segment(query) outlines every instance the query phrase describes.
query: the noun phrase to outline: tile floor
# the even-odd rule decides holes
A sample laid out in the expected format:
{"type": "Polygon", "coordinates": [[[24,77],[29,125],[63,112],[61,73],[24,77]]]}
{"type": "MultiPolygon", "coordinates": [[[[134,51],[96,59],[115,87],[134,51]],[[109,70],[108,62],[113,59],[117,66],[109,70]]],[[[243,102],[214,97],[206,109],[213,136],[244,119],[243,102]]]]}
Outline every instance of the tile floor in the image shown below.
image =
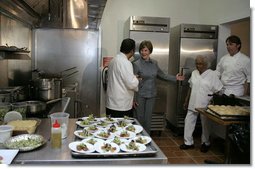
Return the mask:
{"type": "Polygon", "coordinates": [[[206,153],[204,153],[200,152],[200,134],[195,134],[194,139],[195,144],[195,148],[193,149],[186,150],[182,150],[178,147],[183,143],[183,135],[177,136],[170,129],[166,129],[160,133],[155,131],[151,133],[151,136],[156,143],[167,157],[168,159],[168,163],[171,164],[205,164],[203,160],[211,160],[220,163],[224,162],[224,140],[217,138],[211,140],[211,145],[210,150],[206,153]]]}

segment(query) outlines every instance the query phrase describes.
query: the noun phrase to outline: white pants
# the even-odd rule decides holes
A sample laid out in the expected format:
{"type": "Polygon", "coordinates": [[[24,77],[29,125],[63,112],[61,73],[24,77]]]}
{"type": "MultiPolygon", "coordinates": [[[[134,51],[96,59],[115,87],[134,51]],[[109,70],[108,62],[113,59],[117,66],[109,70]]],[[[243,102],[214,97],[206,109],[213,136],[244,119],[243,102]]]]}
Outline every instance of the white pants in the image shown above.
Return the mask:
{"type": "MultiPolygon", "coordinates": [[[[184,143],[187,145],[192,145],[194,144],[193,135],[194,130],[196,125],[197,118],[199,114],[198,112],[193,112],[195,111],[188,110],[185,120],[184,135],[184,143]]],[[[202,125],[202,129],[201,142],[207,144],[205,145],[210,145],[209,136],[210,127],[209,120],[204,115],[200,114],[201,123],[202,125]]]]}

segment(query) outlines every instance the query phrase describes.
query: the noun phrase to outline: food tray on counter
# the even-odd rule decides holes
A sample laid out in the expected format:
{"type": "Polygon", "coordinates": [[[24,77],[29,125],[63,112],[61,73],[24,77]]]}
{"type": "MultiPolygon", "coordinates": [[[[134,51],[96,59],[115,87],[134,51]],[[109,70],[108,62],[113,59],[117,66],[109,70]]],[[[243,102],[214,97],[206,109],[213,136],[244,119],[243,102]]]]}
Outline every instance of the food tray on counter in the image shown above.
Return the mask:
{"type": "MultiPolygon", "coordinates": [[[[86,153],[82,152],[82,153],[75,151],[71,150],[71,154],[73,158],[114,158],[133,157],[148,157],[155,156],[158,151],[156,147],[154,145],[155,143],[150,140],[150,142],[146,144],[144,144],[144,147],[147,147],[142,151],[124,151],[120,148],[120,151],[115,153],[100,153],[97,151],[90,152],[86,153]]],[[[147,137],[151,139],[148,135],[143,129],[141,132],[137,133],[135,138],[142,137],[147,137]]],[[[134,119],[129,121],[128,121],[127,125],[129,125],[140,126],[140,125],[136,119],[134,119]]],[[[121,121],[125,119],[123,118],[112,118],[113,120],[112,125],[118,123],[118,121],[121,121]]],[[[74,142],[71,143],[73,143],[78,141],[82,141],[82,139],[80,138],[75,134],[74,142]]],[[[80,123],[76,123],[77,125],[76,131],[79,131],[83,129],[84,128],[79,125],[78,124],[80,123]]],[[[99,139],[96,137],[91,137],[97,139],[99,139]]],[[[123,147],[124,146],[119,145],[119,147],[123,147]]],[[[106,143],[108,141],[110,141],[106,139],[106,143]]],[[[132,140],[130,139],[132,138],[128,139],[126,140],[132,140]]],[[[86,117],[82,118],[85,119],[86,119],[86,117]]],[[[85,126],[83,127],[86,128],[85,126]]]]}
{"type": "Polygon", "coordinates": [[[233,121],[234,120],[238,121],[243,120],[247,120],[251,117],[249,116],[234,115],[221,115],[218,113],[208,108],[205,110],[205,111],[210,114],[219,118],[223,120],[229,120],[233,121]]]}

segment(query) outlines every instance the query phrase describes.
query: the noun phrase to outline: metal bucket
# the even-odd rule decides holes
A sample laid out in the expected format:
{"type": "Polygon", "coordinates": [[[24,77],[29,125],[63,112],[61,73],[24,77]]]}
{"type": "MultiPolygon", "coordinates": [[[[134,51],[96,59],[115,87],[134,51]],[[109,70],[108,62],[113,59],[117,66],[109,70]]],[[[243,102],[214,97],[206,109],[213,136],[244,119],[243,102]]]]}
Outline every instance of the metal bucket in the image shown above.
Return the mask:
{"type": "Polygon", "coordinates": [[[57,99],[62,97],[62,79],[60,78],[42,78],[44,79],[40,79],[37,81],[38,91],[38,96],[40,100],[48,101],[49,100],[57,99]]]}

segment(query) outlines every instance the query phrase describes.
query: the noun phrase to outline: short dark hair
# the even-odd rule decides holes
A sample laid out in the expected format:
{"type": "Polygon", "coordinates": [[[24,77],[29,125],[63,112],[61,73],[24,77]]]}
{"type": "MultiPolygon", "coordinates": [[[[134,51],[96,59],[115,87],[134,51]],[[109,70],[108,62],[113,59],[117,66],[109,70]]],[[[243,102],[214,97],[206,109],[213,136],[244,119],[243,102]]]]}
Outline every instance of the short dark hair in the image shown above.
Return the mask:
{"type": "Polygon", "coordinates": [[[151,42],[152,41],[145,40],[141,42],[139,48],[139,54],[141,50],[146,47],[149,49],[149,50],[151,54],[153,50],[153,46],[151,42]]]}
{"type": "Polygon", "coordinates": [[[125,54],[127,54],[131,52],[132,50],[136,51],[135,50],[136,45],[135,47],[135,41],[133,39],[127,38],[128,39],[124,39],[121,44],[120,51],[121,52],[125,54]]]}
{"type": "Polygon", "coordinates": [[[241,41],[239,37],[235,35],[232,35],[228,37],[225,42],[228,43],[226,42],[235,43],[238,45],[240,45],[239,49],[238,47],[239,52],[241,48],[241,41]]]}

